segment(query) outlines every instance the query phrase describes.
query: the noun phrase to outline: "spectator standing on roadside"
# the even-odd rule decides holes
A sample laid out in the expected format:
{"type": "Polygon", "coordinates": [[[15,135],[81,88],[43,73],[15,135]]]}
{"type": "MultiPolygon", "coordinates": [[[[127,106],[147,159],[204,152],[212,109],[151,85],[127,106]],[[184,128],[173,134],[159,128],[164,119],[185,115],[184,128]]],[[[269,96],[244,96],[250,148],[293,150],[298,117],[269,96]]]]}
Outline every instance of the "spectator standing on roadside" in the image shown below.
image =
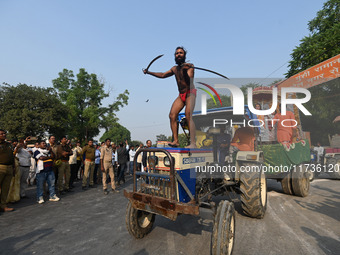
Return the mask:
{"type": "Polygon", "coordinates": [[[16,156],[19,160],[20,178],[20,198],[26,198],[26,195],[27,181],[30,169],[32,155],[28,149],[26,144],[30,139],[30,137],[27,137],[24,142],[22,139],[16,149],[16,156]]]}
{"type": "Polygon", "coordinates": [[[120,185],[120,181],[124,181],[122,182],[125,183],[125,178],[126,164],[128,161],[128,154],[129,146],[127,140],[126,140],[124,146],[124,142],[122,142],[119,144],[119,148],[117,149],[118,165],[118,178],[117,183],[118,181],[118,186],[120,185]]]}
{"type": "MultiPolygon", "coordinates": [[[[142,160],[142,164],[144,169],[144,172],[147,167],[147,152],[143,152],[142,160]]],[[[150,148],[152,146],[152,142],[151,140],[147,140],[146,143],[146,148],[150,148]]]]}
{"type": "Polygon", "coordinates": [[[129,151],[129,160],[130,160],[129,165],[129,169],[131,176],[133,173],[133,167],[134,157],[136,153],[135,149],[134,151],[134,147],[132,144],[131,147],[129,151]]]}
{"type": "Polygon", "coordinates": [[[27,180],[28,186],[32,186],[33,185],[36,178],[36,162],[33,156],[33,152],[32,148],[29,148],[29,152],[30,152],[32,156],[31,159],[31,164],[29,172],[29,175],[27,180]]]}
{"type": "Polygon", "coordinates": [[[77,155],[77,150],[76,145],[72,146],[70,143],[70,147],[71,149],[73,154],[70,156],[69,161],[69,162],[71,173],[69,187],[70,189],[74,188],[74,186],[73,184],[77,177],[77,155]]]}
{"type": "Polygon", "coordinates": [[[37,162],[37,166],[36,170],[37,172],[36,176],[37,180],[37,201],[40,205],[45,202],[43,197],[44,185],[45,180],[48,184],[49,196],[49,201],[59,201],[60,199],[56,196],[55,191],[55,178],[53,170],[53,162],[54,154],[51,147],[47,148],[45,141],[40,141],[40,148],[35,151],[34,156],[37,162]]]}
{"type": "Polygon", "coordinates": [[[96,147],[95,155],[95,159],[94,176],[93,178],[94,184],[98,184],[98,182],[97,182],[99,178],[98,177],[100,174],[101,173],[100,168],[100,162],[101,164],[100,160],[101,152],[100,147],[98,144],[96,147]],[[98,170],[99,168],[99,172],[98,170]]]}
{"type": "Polygon", "coordinates": [[[12,178],[15,174],[14,169],[14,157],[12,148],[10,143],[6,142],[6,131],[2,129],[0,129],[0,188],[1,186],[0,195],[0,212],[9,212],[15,210],[12,208],[7,207],[7,199],[10,187],[10,185],[12,178]]]}
{"type": "Polygon", "coordinates": [[[113,141],[111,145],[112,149],[112,161],[114,172],[114,176],[116,177],[116,181],[118,177],[118,164],[117,160],[118,160],[117,152],[117,148],[114,142],[113,141]]]}
{"type": "MultiPolygon", "coordinates": [[[[9,193],[7,198],[7,202],[11,202],[12,203],[16,202],[20,200],[20,175],[19,160],[16,156],[14,159],[14,166],[15,176],[12,178],[9,193]]],[[[12,142],[12,148],[14,148],[13,152],[13,156],[17,154],[17,149],[19,144],[17,139],[13,139],[12,142]]]]}
{"type": "Polygon", "coordinates": [[[317,153],[317,163],[323,163],[324,153],[324,148],[322,147],[320,142],[318,142],[317,145],[317,147],[314,147],[314,151],[318,152],[317,153]]]}
{"type": "Polygon", "coordinates": [[[58,157],[61,161],[59,166],[58,167],[58,189],[60,194],[62,194],[66,191],[67,192],[72,192],[69,188],[70,176],[70,171],[69,158],[71,154],[72,156],[72,152],[69,145],[67,144],[67,140],[66,136],[63,136],[60,141],[61,143],[57,148],[57,153],[58,157]],[[65,177],[65,182],[63,183],[64,179],[65,177]]]}
{"type": "Polygon", "coordinates": [[[82,176],[81,164],[82,162],[82,150],[80,142],[78,141],[76,145],[77,151],[77,179],[80,180],[81,180],[82,176]],[[79,173],[79,179],[78,176],[78,171],[79,173]]]}
{"type": "Polygon", "coordinates": [[[116,189],[115,185],[114,170],[113,163],[112,161],[113,149],[111,145],[111,141],[108,137],[105,141],[105,145],[101,148],[101,153],[100,157],[101,165],[102,176],[103,190],[105,195],[109,194],[108,193],[107,186],[107,174],[111,175],[110,176],[111,182],[111,186],[113,193],[114,191],[118,192],[116,189]]]}
{"type": "Polygon", "coordinates": [[[83,156],[85,156],[84,163],[85,168],[84,173],[82,184],[82,188],[84,191],[87,187],[87,181],[90,174],[90,180],[89,187],[92,188],[94,187],[93,177],[95,164],[95,151],[96,149],[94,145],[93,144],[93,139],[91,139],[88,141],[88,145],[85,146],[82,151],[83,151],[83,156]]]}
{"type": "MultiPolygon", "coordinates": [[[[142,159],[142,154],[144,153],[140,153],[137,158],[137,167],[138,171],[139,171],[143,172],[142,159]]],[[[141,143],[137,149],[136,148],[136,153],[141,149],[144,147],[142,143],[141,143]]]]}
{"type": "MultiPolygon", "coordinates": [[[[49,145],[48,143],[47,148],[51,148],[54,154],[53,171],[54,171],[55,179],[56,183],[54,184],[57,184],[58,176],[58,168],[55,164],[55,160],[58,159],[59,159],[58,150],[58,146],[56,142],[56,139],[54,135],[50,135],[49,138],[49,145]]],[[[35,151],[36,150],[33,150],[33,155],[35,151]]]]}

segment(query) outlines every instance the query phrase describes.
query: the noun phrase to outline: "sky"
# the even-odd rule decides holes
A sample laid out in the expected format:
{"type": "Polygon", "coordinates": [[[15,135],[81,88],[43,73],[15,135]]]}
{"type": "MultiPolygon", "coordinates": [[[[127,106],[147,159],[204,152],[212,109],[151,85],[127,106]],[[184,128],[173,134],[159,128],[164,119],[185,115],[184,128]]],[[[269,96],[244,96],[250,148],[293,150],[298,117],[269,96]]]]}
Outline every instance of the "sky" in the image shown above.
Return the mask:
{"type": "MultiPolygon", "coordinates": [[[[106,105],[114,101],[116,97],[126,89],[130,92],[129,104],[117,113],[120,123],[131,131],[131,139],[145,141],[150,138],[154,142],[157,134],[171,135],[168,116],[171,105],[178,94],[175,78],[159,79],[142,73],[142,68],[146,67],[153,58],[161,54],[165,54],[151,66],[150,71],[168,71],[174,64],[174,51],[177,46],[183,46],[188,50],[187,59],[196,66],[211,69],[232,78],[247,78],[261,81],[265,78],[283,78],[287,71],[291,53],[303,37],[309,35],[308,22],[314,18],[325,2],[321,0],[287,0],[283,1],[263,0],[254,1],[248,0],[233,1],[227,0],[205,1],[198,0],[194,1],[118,1],[60,0],[56,1],[36,0],[0,0],[0,83],[5,82],[14,85],[21,83],[43,87],[52,87],[52,82],[64,68],[78,72],[80,68],[85,68],[87,72],[97,74],[105,83],[105,90],[110,92],[110,97],[105,99],[102,104],[106,105]]],[[[195,71],[195,78],[216,78],[215,75],[201,71],[195,71]]]]}

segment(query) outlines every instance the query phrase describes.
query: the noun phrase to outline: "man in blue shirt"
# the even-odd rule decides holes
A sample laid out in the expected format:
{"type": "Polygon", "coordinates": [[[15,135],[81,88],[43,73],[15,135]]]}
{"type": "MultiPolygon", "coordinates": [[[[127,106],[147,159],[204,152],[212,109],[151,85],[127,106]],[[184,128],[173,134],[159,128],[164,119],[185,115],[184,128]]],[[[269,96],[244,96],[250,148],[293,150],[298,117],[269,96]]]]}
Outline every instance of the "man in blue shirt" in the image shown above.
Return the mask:
{"type": "Polygon", "coordinates": [[[95,152],[95,161],[94,176],[93,178],[94,184],[98,184],[98,175],[102,172],[97,170],[100,169],[100,158],[101,154],[100,147],[98,144],[95,152]]]}

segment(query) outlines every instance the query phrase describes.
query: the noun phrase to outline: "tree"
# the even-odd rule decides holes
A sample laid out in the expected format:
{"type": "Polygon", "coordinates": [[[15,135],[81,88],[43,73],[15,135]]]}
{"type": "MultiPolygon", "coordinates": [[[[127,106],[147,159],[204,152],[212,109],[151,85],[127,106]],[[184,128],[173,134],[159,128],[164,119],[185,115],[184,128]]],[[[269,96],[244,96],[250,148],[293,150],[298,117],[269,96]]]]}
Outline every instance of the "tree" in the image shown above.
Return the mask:
{"type": "Polygon", "coordinates": [[[136,147],[140,145],[140,144],[144,144],[142,141],[138,140],[133,140],[129,143],[132,145],[136,147]]]}
{"type": "Polygon", "coordinates": [[[118,123],[114,123],[112,127],[106,131],[100,139],[100,141],[105,141],[105,139],[110,138],[113,143],[114,141],[116,145],[117,144],[121,142],[126,140],[130,141],[131,139],[131,134],[129,130],[123,126],[118,123]]]}
{"type": "Polygon", "coordinates": [[[306,116],[301,113],[300,115],[302,126],[304,131],[309,131],[311,135],[311,139],[313,144],[320,142],[324,145],[329,144],[328,135],[339,134],[340,127],[340,123],[331,123],[335,118],[340,115],[339,108],[340,84],[339,78],[334,80],[328,81],[327,83],[310,88],[311,96],[312,100],[306,103],[305,102],[305,107],[311,112],[312,116],[306,116]]]}
{"type": "MultiPolygon", "coordinates": [[[[187,136],[183,133],[181,134],[179,134],[178,137],[179,143],[179,147],[183,148],[189,145],[189,140],[187,136]]],[[[167,140],[168,141],[172,141],[172,136],[169,136],[167,140]]]]}
{"type": "Polygon", "coordinates": [[[340,53],[340,0],[330,0],[324,3],[323,9],[318,12],[316,17],[308,23],[308,27],[310,34],[302,39],[300,45],[296,47],[291,55],[292,59],[289,63],[289,69],[286,75],[287,78],[330,58],[340,53]]]}
{"type": "Polygon", "coordinates": [[[54,88],[58,91],[60,100],[69,108],[68,122],[72,124],[68,133],[71,137],[76,137],[81,141],[95,136],[99,134],[99,128],[104,128],[108,132],[111,126],[113,126],[117,123],[118,119],[115,114],[122,107],[128,103],[129,93],[126,89],[123,94],[119,94],[115,101],[107,107],[102,107],[102,100],[110,95],[104,92],[104,82],[99,81],[96,74],[90,74],[85,71],[85,69],[81,68],[75,79],[73,71],[65,69],[59,73],[59,77],[52,81],[54,88]]]}
{"type": "Polygon", "coordinates": [[[68,126],[66,118],[68,110],[59,100],[55,91],[53,88],[43,88],[31,86],[24,84],[19,84],[16,86],[12,86],[8,84],[0,85],[0,127],[7,130],[9,139],[18,138],[24,138],[28,136],[35,136],[42,137],[48,133],[59,137],[63,135],[68,126]]]}
{"type": "Polygon", "coordinates": [[[220,95],[220,96],[222,103],[222,107],[220,104],[218,99],[216,95],[214,95],[214,98],[217,103],[217,105],[216,106],[212,98],[209,98],[207,101],[207,109],[211,109],[215,108],[231,106],[231,103],[230,96],[226,95],[220,95]]]}
{"type": "Polygon", "coordinates": [[[157,135],[156,138],[156,142],[159,141],[168,141],[167,135],[166,137],[164,134],[159,134],[161,135],[157,135]]]}
{"type": "MultiPolygon", "coordinates": [[[[292,76],[304,70],[330,58],[340,53],[340,0],[330,0],[325,2],[322,9],[317,14],[315,18],[308,23],[308,27],[310,34],[302,39],[300,45],[296,47],[291,55],[292,60],[289,63],[289,69],[286,75],[288,77],[292,76]]],[[[311,132],[312,143],[319,141],[323,144],[328,144],[328,134],[339,133],[339,123],[332,124],[332,120],[339,115],[339,101],[340,89],[339,78],[333,81],[329,82],[310,88],[311,96],[312,99],[304,106],[311,112],[312,116],[308,116],[300,115],[303,130],[311,132]]]]}

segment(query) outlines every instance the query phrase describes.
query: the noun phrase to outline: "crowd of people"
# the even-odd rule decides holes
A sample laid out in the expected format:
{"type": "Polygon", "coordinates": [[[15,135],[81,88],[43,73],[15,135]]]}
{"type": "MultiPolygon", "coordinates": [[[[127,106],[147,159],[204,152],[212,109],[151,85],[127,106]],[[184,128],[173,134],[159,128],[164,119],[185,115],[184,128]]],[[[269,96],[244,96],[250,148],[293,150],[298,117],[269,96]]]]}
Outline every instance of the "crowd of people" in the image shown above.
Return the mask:
{"type": "MultiPolygon", "coordinates": [[[[5,130],[0,129],[0,212],[12,212],[14,209],[7,206],[9,202],[16,202],[27,197],[26,192],[28,186],[36,185],[36,199],[39,204],[45,203],[45,199],[54,202],[59,201],[61,196],[69,192],[73,192],[74,183],[78,181],[81,182],[82,190],[102,186],[104,195],[109,194],[108,184],[110,184],[112,193],[119,193],[118,187],[125,184],[125,175],[133,175],[133,163],[136,152],[140,149],[144,147],[143,144],[133,145],[129,145],[127,141],[121,142],[116,146],[109,138],[99,144],[95,144],[93,139],[89,139],[86,145],[82,147],[80,142],[71,142],[65,135],[57,142],[56,137],[52,135],[48,137],[48,141],[41,140],[32,145],[30,137],[26,139],[7,141],[5,130]]],[[[142,171],[146,164],[146,155],[140,154],[137,160],[137,168],[142,171]]],[[[147,146],[151,147],[151,141],[147,140],[147,146]]]]}

